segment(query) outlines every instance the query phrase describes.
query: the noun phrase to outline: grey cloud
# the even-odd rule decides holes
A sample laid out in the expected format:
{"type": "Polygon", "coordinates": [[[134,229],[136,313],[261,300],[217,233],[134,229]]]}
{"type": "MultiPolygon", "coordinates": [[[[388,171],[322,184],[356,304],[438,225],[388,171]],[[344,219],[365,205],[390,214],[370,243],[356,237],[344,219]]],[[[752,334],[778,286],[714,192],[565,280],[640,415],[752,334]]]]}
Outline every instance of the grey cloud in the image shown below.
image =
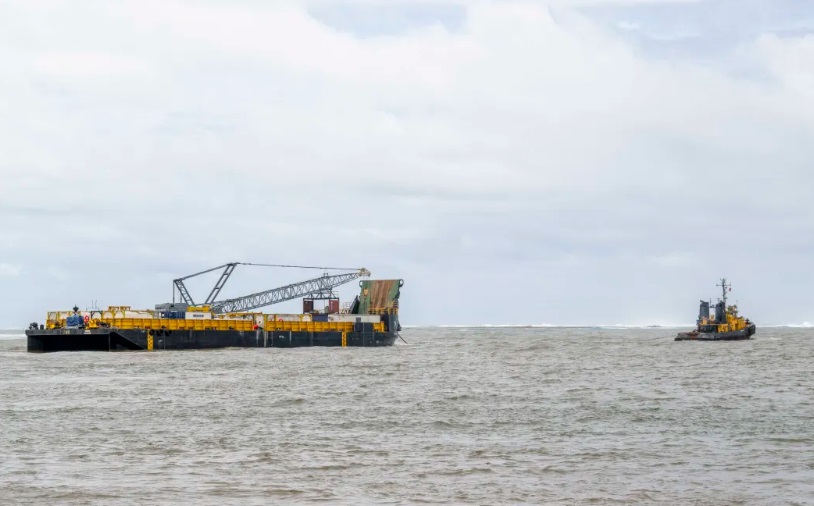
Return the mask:
{"type": "Polygon", "coordinates": [[[439,25],[450,31],[455,31],[461,28],[465,20],[466,10],[462,4],[439,2],[426,3],[414,2],[362,2],[313,3],[308,10],[316,19],[335,29],[352,33],[358,37],[390,36],[435,25],[439,25]]]}
{"type": "MultiPolygon", "coordinates": [[[[366,266],[377,276],[406,278],[403,303],[407,323],[656,323],[692,321],[696,298],[710,294],[717,275],[732,277],[744,307],[756,321],[779,323],[812,321],[808,262],[812,248],[812,176],[808,168],[814,121],[814,98],[804,85],[814,70],[796,64],[810,54],[804,39],[745,36],[741,53],[716,64],[640,53],[633,42],[607,32],[603,22],[631,16],[632,8],[601,11],[560,5],[553,11],[531,3],[455,4],[467,12],[456,29],[403,31],[400,27],[447,15],[443,9],[400,21],[388,37],[357,37],[351,16],[343,29],[295,2],[277,5],[174,2],[90,4],[54,11],[27,3],[6,4],[0,16],[0,54],[19,65],[15,71],[0,68],[0,168],[2,179],[0,264],[22,266],[19,276],[4,278],[0,326],[21,326],[51,309],[100,298],[103,304],[149,306],[168,297],[171,278],[232,260],[366,266]],[[37,41],[26,31],[12,28],[38,18],[50,28],[48,38],[37,41]],[[764,76],[760,81],[729,73],[734,57],[747,62],[764,76]],[[102,80],[103,63],[121,58],[102,80]],[[777,302],[777,293],[793,293],[792,301],[777,302]]],[[[237,295],[310,276],[308,272],[260,272],[247,269],[231,280],[225,295],[237,295]]],[[[645,17],[667,26],[669,18],[696,5],[649,7],[645,17]]],[[[376,11],[358,3],[355,13],[363,17],[376,11]]]]}

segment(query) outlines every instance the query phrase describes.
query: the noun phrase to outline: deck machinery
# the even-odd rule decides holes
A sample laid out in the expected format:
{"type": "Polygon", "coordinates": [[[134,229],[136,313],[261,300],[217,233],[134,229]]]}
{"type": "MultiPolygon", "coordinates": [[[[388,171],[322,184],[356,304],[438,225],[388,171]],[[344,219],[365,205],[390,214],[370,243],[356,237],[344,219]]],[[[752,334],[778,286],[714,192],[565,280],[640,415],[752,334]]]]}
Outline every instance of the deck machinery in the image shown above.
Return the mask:
{"type": "Polygon", "coordinates": [[[399,336],[398,301],[403,280],[360,280],[360,293],[351,303],[340,309],[339,298],[332,289],[357,279],[370,277],[370,272],[364,268],[346,269],[232,262],[173,280],[173,302],[158,304],[151,310],[139,310],[126,306],[111,306],[106,309],[56,311],[48,312],[45,324],[32,323],[26,332],[29,352],[80,351],[168,350],[237,347],[366,346],[390,346],[399,336]],[[284,286],[231,299],[217,300],[221,290],[238,265],[273,267],[315,268],[325,271],[321,276],[284,286]],[[195,302],[183,281],[220,269],[221,275],[203,302],[195,302]],[[303,313],[295,314],[252,312],[256,309],[303,297],[303,313]],[[318,307],[321,302],[328,302],[323,308],[318,307]],[[331,270],[341,271],[334,274],[327,274],[331,270]]]}

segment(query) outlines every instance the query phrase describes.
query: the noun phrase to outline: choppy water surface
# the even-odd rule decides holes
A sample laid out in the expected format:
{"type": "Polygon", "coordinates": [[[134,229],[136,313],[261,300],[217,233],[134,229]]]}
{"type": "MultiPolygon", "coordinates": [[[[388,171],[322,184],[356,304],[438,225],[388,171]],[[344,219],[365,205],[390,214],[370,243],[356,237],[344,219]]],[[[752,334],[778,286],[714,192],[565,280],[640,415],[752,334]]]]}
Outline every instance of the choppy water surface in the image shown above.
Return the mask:
{"type": "Polygon", "coordinates": [[[172,352],[27,354],[23,340],[0,339],[0,490],[5,503],[196,503],[200,504],[292,502],[393,503],[517,503],[814,504],[814,330],[763,328],[753,342],[673,343],[674,330],[496,329],[406,329],[403,334],[408,343],[384,349],[225,350],[172,352]]]}

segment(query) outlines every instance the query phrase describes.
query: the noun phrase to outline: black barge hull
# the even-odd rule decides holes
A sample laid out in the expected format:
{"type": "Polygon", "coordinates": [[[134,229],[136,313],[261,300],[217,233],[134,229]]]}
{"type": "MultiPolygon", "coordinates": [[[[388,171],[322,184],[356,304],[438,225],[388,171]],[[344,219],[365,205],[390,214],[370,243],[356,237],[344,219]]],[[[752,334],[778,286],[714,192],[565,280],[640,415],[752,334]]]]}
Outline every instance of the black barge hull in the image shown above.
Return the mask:
{"type": "Polygon", "coordinates": [[[398,336],[393,332],[379,332],[362,330],[357,332],[349,332],[329,331],[325,332],[289,331],[277,331],[195,330],[157,331],[141,329],[78,329],[65,328],[44,330],[26,330],[28,352],[91,351],[118,351],[211,349],[235,347],[250,348],[287,348],[316,346],[335,347],[359,347],[390,346],[394,344],[398,336]]]}
{"type": "Polygon", "coordinates": [[[755,334],[756,328],[754,324],[742,330],[729,332],[698,332],[696,331],[679,333],[675,339],[675,341],[722,341],[745,340],[751,339],[751,336],[755,334]]]}

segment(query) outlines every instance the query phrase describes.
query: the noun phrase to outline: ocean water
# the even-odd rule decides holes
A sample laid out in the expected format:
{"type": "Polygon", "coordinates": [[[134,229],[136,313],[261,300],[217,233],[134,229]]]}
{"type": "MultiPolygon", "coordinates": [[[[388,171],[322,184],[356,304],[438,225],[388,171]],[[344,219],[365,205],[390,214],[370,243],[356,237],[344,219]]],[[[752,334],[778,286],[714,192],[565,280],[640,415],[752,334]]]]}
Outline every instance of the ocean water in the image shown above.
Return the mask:
{"type": "Polygon", "coordinates": [[[673,342],[676,329],[497,328],[413,328],[402,332],[408,343],[381,349],[224,350],[171,352],[27,354],[19,332],[0,336],[0,496],[4,504],[268,504],[272,503],[411,504],[814,504],[814,329],[762,328],[753,341],[719,343],[673,342]]]}

